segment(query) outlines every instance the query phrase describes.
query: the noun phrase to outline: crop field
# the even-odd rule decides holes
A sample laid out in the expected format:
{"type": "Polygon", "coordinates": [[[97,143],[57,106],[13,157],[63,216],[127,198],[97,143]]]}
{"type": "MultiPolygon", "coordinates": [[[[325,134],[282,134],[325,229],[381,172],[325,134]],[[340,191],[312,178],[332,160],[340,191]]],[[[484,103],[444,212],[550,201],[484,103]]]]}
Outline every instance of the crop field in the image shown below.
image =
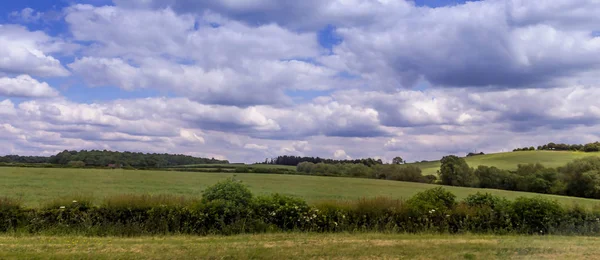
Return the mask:
{"type": "MultiPolygon", "coordinates": [[[[480,165],[493,166],[501,169],[512,170],[516,169],[518,164],[540,163],[547,167],[560,167],[574,160],[590,156],[600,156],[600,153],[591,153],[564,151],[521,151],[517,152],[513,152],[490,154],[468,157],[464,158],[470,167],[476,168],[480,165]]],[[[414,165],[420,167],[424,175],[432,174],[436,175],[441,165],[440,161],[432,161],[428,162],[411,163],[406,165],[414,165]]]]}
{"type": "MultiPolygon", "coordinates": [[[[207,173],[134,170],[71,169],[61,168],[29,168],[1,167],[0,172],[0,197],[11,197],[19,199],[28,207],[37,207],[50,200],[61,197],[92,197],[99,203],[104,197],[128,194],[165,194],[198,198],[205,188],[226,178],[234,176],[246,183],[255,194],[266,194],[277,193],[299,197],[311,203],[326,200],[349,200],[376,197],[407,198],[421,191],[435,187],[437,185],[369,179],[291,175],[260,174],[207,173]]],[[[508,191],[457,187],[445,187],[460,199],[477,192],[486,192],[512,199],[522,196],[544,196],[568,205],[577,204],[588,207],[600,206],[600,201],[591,199],[508,191]]]]}
{"type": "Polygon", "coordinates": [[[111,237],[97,238],[71,236],[48,237],[44,236],[20,237],[0,236],[0,259],[18,258],[23,259],[217,259],[396,259],[595,259],[600,253],[600,238],[581,237],[457,235],[417,235],[395,234],[309,234],[291,233],[285,234],[243,235],[227,237],[185,237],[181,236],[161,237],[120,238],[111,237]]]}

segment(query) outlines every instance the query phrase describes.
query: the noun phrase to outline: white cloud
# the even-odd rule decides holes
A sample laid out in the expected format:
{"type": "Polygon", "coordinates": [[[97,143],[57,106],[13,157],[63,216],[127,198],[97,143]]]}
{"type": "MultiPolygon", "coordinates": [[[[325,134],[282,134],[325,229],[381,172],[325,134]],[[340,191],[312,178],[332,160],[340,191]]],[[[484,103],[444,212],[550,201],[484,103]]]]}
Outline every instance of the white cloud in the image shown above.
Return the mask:
{"type": "Polygon", "coordinates": [[[14,78],[8,78],[6,77],[0,78],[0,96],[15,97],[31,97],[36,98],[51,97],[55,97],[59,96],[59,92],[52,88],[45,82],[40,82],[32,78],[28,75],[21,75],[14,78]]]}
{"type": "Polygon", "coordinates": [[[31,32],[24,27],[16,25],[6,25],[0,24],[0,54],[0,72],[15,74],[28,74],[38,76],[67,76],[70,74],[61,64],[59,60],[48,54],[74,48],[64,42],[53,38],[40,31],[31,32]]]}
{"type": "Polygon", "coordinates": [[[267,150],[268,148],[268,146],[255,144],[248,144],[244,145],[245,150],[246,149],[259,150],[267,150]]]}
{"type": "Polygon", "coordinates": [[[334,158],[337,159],[351,159],[351,157],[347,155],[345,151],[343,150],[336,150],[333,154],[334,158]]]}
{"type": "Polygon", "coordinates": [[[25,8],[20,11],[12,11],[10,15],[11,17],[27,23],[33,23],[38,21],[43,18],[43,14],[42,12],[38,12],[31,8],[25,8]]]}
{"type": "MultiPolygon", "coordinates": [[[[66,149],[106,149],[182,153],[248,162],[260,161],[282,154],[344,158],[380,157],[388,161],[397,155],[410,160],[437,159],[449,153],[463,154],[473,151],[494,152],[553,141],[579,143],[597,140],[600,115],[599,99],[600,41],[597,15],[600,4],[594,0],[556,1],[488,0],[438,8],[416,7],[413,2],[401,0],[368,0],[278,1],[270,0],[224,1],[153,0],[117,1],[115,6],[74,5],[65,9],[63,14],[69,31],[46,33],[15,25],[0,25],[0,95],[12,97],[0,102],[0,153],[49,154],[66,149]],[[68,99],[85,92],[81,88],[106,86],[107,93],[119,99],[122,92],[111,87],[131,91],[127,96],[147,95],[149,98],[130,98],[92,102],[93,96],[78,102],[68,99]],[[326,25],[332,25],[341,42],[330,51],[319,45],[319,31],[326,25]],[[74,92],[64,92],[65,98],[38,77],[72,76],[65,79],[48,79],[53,84],[72,85],[74,92]],[[52,99],[22,100],[12,98],[17,97],[56,97],[52,99]],[[66,60],[73,76],[59,60],[66,60]]],[[[14,14],[24,20],[35,20],[49,11],[24,10],[14,14]]]]}

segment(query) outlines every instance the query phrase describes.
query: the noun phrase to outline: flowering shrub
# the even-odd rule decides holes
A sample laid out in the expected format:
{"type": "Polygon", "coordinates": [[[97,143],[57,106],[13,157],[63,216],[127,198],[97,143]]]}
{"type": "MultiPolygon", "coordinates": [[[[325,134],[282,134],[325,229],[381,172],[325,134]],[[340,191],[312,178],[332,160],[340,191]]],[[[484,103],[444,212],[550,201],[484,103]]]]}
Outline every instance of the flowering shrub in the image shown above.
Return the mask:
{"type": "Polygon", "coordinates": [[[310,222],[311,209],[306,202],[300,199],[282,195],[275,194],[268,196],[264,196],[257,198],[255,205],[256,215],[263,221],[274,225],[280,229],[289,230],[300,229],[310,222]]]}

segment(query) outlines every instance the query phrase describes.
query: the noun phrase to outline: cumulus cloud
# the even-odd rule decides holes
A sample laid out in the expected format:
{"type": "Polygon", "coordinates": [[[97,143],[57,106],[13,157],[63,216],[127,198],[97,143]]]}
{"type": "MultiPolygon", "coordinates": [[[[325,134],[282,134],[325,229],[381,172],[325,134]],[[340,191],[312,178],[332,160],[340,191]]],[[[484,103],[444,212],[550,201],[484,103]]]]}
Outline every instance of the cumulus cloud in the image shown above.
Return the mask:
{"type": "Polygon", "coordinates": [[[44,82],[40,82],[32,78],[28,75],[21,75],[15,78],[10,78],[6,77],[0,78],[0,96],[13,97],[29,97],[36,98],[51,97],[55,97],[59,95],[58,91],[57,91],[44,82]]]}
{"type": "Polygon", "coordinates": [[[53,38],[40,31],[28,31],[25,27],[17,25],[6,25],[0,24],[0,53],[0,57],[4,57],[0,61],[0,72],[15,74],[28,74],[36,76],[68,76],[70,73],[61,64],[59,60],[49,54],[74,48],[62,40],[53,38]]]}
{"type": "MultiPolygon", "coordinates": [[[[182,153],[248,162],[260,161],[282,154],[344,158],[377,157],[389,161],[397,155],[409,160],[436,159],[449,153],[462,154],[474,151],[495,152],[550,142],[580,143],[597,140],[600,115],[598,82],[600,42],[597,26],[600,4],[594,0],[558,1],[488,0],[435,8],[418,7],[410,0],[367,0],[279,1],[270,0],[224,1],[152,0],[128,1],[114,0],[115,5],[99,6],[76,4],[63,9],[68,31],[49,33],[31,30],[19,25],[0,25],[0,96],[11,98],[0,101],[0,153],[49,154],[66,149],[107,149],[182,153]],[[102,87],[115,98],[94,102],[87,100],[76,102],[69,91],[63,91],[63,97],[39,77],[68,77],[74,88],[102,87]],[[319,44],[320,30],[326,25],[339,41],[319,44]],[[124,92],[113,87],[128,91],[128,96],[143,97],[119,99],[124,92]],[[15,97],[47,99],[22,100],[15,97]]],[[[47,10],[24,9],[13,14],[24,22],[37,20],[47,10]]],[[[48,83],[65,85],[64,81],[49,78],[48,83]]]]}

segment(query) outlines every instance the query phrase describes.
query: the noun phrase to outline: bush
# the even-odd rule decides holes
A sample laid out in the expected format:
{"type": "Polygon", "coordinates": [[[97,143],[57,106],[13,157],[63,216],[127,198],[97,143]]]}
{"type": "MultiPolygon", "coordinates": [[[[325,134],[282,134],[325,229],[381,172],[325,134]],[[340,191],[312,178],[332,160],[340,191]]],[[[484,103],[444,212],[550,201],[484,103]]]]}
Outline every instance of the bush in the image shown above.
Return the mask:
{"type": "Polygon", "coordinates": [[[70,167],[75,168],[84,168],[86,166],[85,162],[81,161],[69,161],[67,165],[70,167]]]}
{"type": "Polygon", "coordinates": [[[512,210],[513,216],[512,221],[517,229],[522,232],[532,234],[536,233],[539,234],[547,234],[549,230],[555,229],[561,221],[564,213],[563,209],[557,202],[546,199],[540,197],[528,198],[521,197],[516,199],[512,206],[512,210]]]}
{"type": "Polygon", "coordinates": [[[422,213],[429,212],[430,210],[443,211],[448,211],[456,206],[455,195],[441,187],[438,187],[418,193],[408,200],[407,202],[412,208],[417,209],[422,213]]]}
{"type": "Polygon", "coordinates": [[[0,198],[0,232],[15,231],[23,217],[21,212],[22,210],[20,202],[16,200],[8,198],[0,198]]]}
{"type": "Polygon", "coordinates": [[[27,231],[33,234],[61,234],[131,236],[147,235],[190,234],[197,235],[218,234],[227,235],[243,233],[256,233],[272,231],[335,232],[467,232],[504,234],[508,232],[534,234],[574,234],[597,235],[600,231],[600,210],[591,211],[580,207],[564,208],[556,202],[540,198],[519,198],[514,202],[488,194],[476,194],[468,196],[464,201],[457,203],[453,194],[440,187],[421,192],[406,201],[380,197],[353,201],[324,202],[310,207],[304,200],[277,194],[255,198],[247,194],[245,186],[234,180],[229,179],[206,189],[207,196],[200,201],[171,196],[141,196],[127,195],[108,198],[99,206],[79,206],[51,207],[36,209],[23,209],[17,201],[0,198],[0,232],[27,231]]]}
{"type": "Polygon", "coordinates": [[[224,181],[218,183],[207,188],[202,194],[203,196],[201,201],[205,203],[217,200],[221,200],[230,202],[237,205],[245,206],[249,206],[252,200],[253,196],[251,192],[246,185],[242,184],[241,181],[236,180],[232,178],[229,178],[224,181]]]}
{"type": "Polygon", "coordinates": [[[499,197],[488,193],[479,193],[478,193],[467,196],[463,201],[470,207],[487,207],[491,209],[495,209],[506,206],[509,202],[504,198],[499,197]]]}
{"type": "Polygon", "coordinates": [[[256,215],[264,222],[275,225],[278,228],[282,230],[292,230],[302,228],[310,211],[310,208],[306,202],[301,199],[291,197],[277,194],[274,194],[269,196],[264,196],[257,198],[254,207],[256,215]]]}

